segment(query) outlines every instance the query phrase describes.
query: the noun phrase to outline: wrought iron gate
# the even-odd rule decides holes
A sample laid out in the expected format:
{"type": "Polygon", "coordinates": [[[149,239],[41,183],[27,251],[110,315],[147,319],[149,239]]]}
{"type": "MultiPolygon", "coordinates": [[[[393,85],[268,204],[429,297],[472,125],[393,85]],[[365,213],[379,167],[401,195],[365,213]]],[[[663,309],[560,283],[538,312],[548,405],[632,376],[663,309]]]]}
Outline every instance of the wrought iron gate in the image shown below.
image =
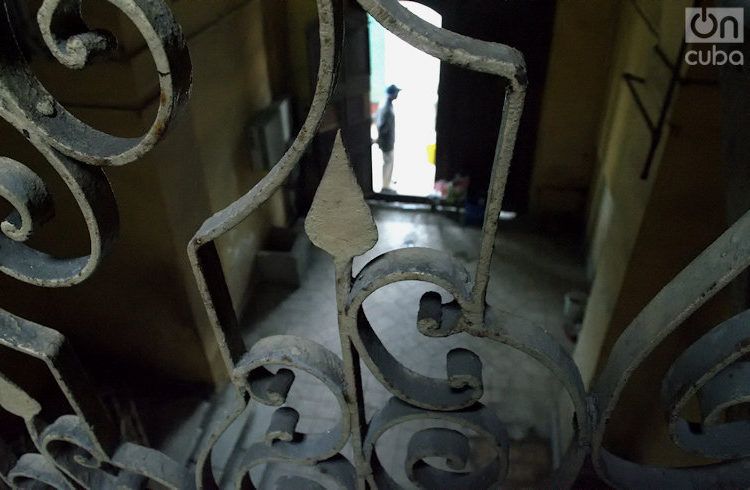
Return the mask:
{"type": "MultiPolygon", "coordinates": [[[[508,470],[508,438],[499,415],[482,404],[484,375],[479,357],[467,349],[454,349],[447,356],[445,376],[426,377],[410,370],[390,354],[371,327],[362,305],[371,293],[391,283],[408,280],[425,281],[446,289],[454,298],[446,304],[433,292],[421,297],[416,328],[426,337],[444,337],[460,333],[513,347],[541,362],[560,382],[572,402],[574,437],[560,464],[542,487],[569,487],[588,456],[602,479],[617,487],[747,487],[750,483],[750,421],[720,423],[719,413],[750,398],[750,365],[741,358],[750,352],[747,312],[719,325],[679,356],[661,385],[673,440],[685,449],[722,462],[694,468],[644,467],[608,452],[601,442],[610,416],[631,373],[686,318],[750,265],[750,215],[745,215],[690,264],[646,306],[619,339],[593,389],[587,393],[575,364],[565,350],[544,330],[489,308],[485,301],[498,216],[523,103],[526,81],[522,54],[509,47],[468,38],[431,26],[392,0],[358,0],[362,7],[394,34],[443,61],[503,78],[507,82],[502,124],[491,181],[478,265],[471,273],[449,255],[432,249],[401,249],[379,256],[352,278],[352,260],[373,247],[379,234],[349,165],[344,142],[338,138],[305,226],[310,239],[334,258],[338,322],[343,358],[304,338],[282,335],[265,338],[248,348],[242,340],[214,242],[259,208],[285,180],[314,136],[333,89],[343,37],[339,1],[317,0],[321,53],[316,92],[307,119],[288,152],[260,183],[224,210],[206,220],[187,247],[198,287],[234,389],[234,406],[216,426],[209,428],[198,461],[185,468],[157,450],[120,440],[115,424],[98,400],[68,342],[59,332],[0,310],[0,345],[45,362],[73,412],[51,421],[43,420],[40,403],[0,372],[0,406],[21,418],[38,452],[16,455],[0,440],[0,480],[13,488],[138,488],[154,482],[169,488],[218,488],[221,481],[235,488],[254,488],[248,471],[269,461],[304,466],[315,470],[316,488],[390,488],[398,486],[378,461],[376,442],[388,430],[410,420],[429,420],[434,427],[415,432],[408,445],[406,466],[409,479],[424,488],[488,488],[502,482],[508,470]],[[328,433],[297,433],[298,411],[285,403],[297,370],[313,375],[333,393],[340,406],[339,422],[328,433]],[[250,403],[278,406],[264,439],[237,456],[221,476],[212,473],[211,452],[224,431],[250,403]],[[393,397],[368,421],[364,415],[360,359],[393,397]],[[481,468],[465,469],[470,445],[463,431],[442,427],[447,424],[477,433],[495,448],[495,456],[481,468]],[[699,425],[684,420],[681,409],[697,394],[704,419],[699,425]],[[443,458],[452,472],[430,465],[430,458],[443,458]],[[351,461],[340,453],[348,442],[354,451],[351,461]]],[[[179,26],[162,0],[108,0],[130,18],[144,36],[158,71],[161,93],[159,109],[151,128],[141,138],[122,138],[100,132],[72,116],[45,89],[29,69],[17,45],[7,11],[0,14],[0,116],[25,135],[67,184],[84,216],[90,237],[90,254],[73,259],[56,259],[25,244],[32,231],[51,217],[51,200],[43,181],[26,166],[7,157],[0,158],[0,193],[16,210],[1,223],[0,270],[18,280],[42,287],[72,286],[88,279],[112,246],[118,225],[117,205],[102,168],[132,163],[158,143],[178,108],[188,101],[191,76],[190,58],[179,26]]],[[[44,0],[37,17],[46,45],[59,62],[71,68],[83,68],[92,58],[112,48],[115,39],[105,33],[89,30],[80,17],[80,0],[44,0]]],[[[291,488],[312,484],[292,476],[285,481],[291,488]]]]}

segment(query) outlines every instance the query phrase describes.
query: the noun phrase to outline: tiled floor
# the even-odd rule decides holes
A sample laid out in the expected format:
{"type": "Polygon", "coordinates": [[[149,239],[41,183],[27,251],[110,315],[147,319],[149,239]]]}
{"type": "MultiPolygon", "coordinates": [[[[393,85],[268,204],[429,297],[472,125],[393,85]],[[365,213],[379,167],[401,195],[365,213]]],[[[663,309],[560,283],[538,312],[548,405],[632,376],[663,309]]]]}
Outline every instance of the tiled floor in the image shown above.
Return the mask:
{"type": "MultiPolygon", "coordinates": [[[[415,328],[419,299],[424,292],[435,288],[423,283],[405,282],[390,285],[374,293],[365,303],[365,309],[383,343],[401,363],[422,374],[444,377],[446,352],[460,345],[477,353],[483,361],[485,392],[482,402],[494,408],[515,441],[512,458],[517,464],[511,468],[511,477],[520,485],[531,481],[548,468],[550,459],[546,443],[552,430],[552,406],[554,385],[549,372],[524,354],[493,342],[460,335],[442,339],[423,337],[415,328]]],[[[563,294],[571,290],[585,288],[585,276],[572,245],[529,230],[524,225],[503,222],[497,238],[488,297],[491,306],[526,318],[545,328],[570,349],[562,330],[563,294]]],[[[266,336],[277,334],[299,335],[318,342],[337,354],[341,352],[337,330],[333,263],[324,252],[312,250],[308,272],[301,287],[295,290],[268,284],[259,286],[243,322],[244,336],[248,346],[266,336]]],[[[449,251],[472,271],[477,258],[480,230],[463,227],[448,217],[428,212],[376,209],[374,213],[381,236],[375,248],[355,261],[355,273],[371,259],[389,250],[402,247],[425,246],[449,251]]],[[[302,432],[318,432],[333,426],[339,410],[332,395],[310,376],[295,381],[288,402],[302,413],[299,428],[302,432]]],[[[386,435],[378,446],[383,463],[400,482],[406,483],[403,467],[404,449],[409,437],[408,431],[400,430],[386,435]]],[[[364,384],[368,419],[391,396],[364,368],[364,384]]],[[[254,413],[253,431],[245,440],[261,437],[266,425],[263,421],[272,410],[261,408],[254,413]]]]}

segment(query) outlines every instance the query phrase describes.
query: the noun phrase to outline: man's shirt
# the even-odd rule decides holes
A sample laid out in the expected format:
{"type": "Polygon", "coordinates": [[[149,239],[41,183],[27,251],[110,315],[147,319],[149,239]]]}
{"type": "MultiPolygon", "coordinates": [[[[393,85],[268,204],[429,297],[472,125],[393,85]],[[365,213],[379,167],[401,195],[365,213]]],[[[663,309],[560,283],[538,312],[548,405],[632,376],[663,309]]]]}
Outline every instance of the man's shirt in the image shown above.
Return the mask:
{"type": "Polygon", "coordinates": [[[378,138],[377,142],[381,150],[385,152],[393,151],[395,144],[395,117],[392,100],[389,99],[384,106],[379,110],[377,118],[378,138]]]}

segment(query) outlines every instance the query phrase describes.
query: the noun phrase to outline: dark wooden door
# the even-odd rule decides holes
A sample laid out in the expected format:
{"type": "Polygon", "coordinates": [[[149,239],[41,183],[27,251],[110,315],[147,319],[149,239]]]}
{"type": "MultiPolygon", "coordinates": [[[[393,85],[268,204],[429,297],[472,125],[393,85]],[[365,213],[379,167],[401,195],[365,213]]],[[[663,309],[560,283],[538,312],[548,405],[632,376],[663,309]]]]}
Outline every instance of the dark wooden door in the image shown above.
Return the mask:
{"type": "MultiPolygon", "coordinates": [[[[346,40],[343,46],[341,64],[339,69],[336,88],[317,134],[304,160],[304,165],[300,166],[300,177],[297,182],[297,199],[299,212],[303,215],[308,211],[325,170],[337,132],[341,129],[356,177],[366,197],[372,195],[372,172],[370,127],[371,123],[369,105],[370,77],[369,37],[366,12],[353,0],[344,0],[344,24],[346,40]]],[[[316,83],[320,49],[317,23],[308,26],[307,32],[309,81],[313,90],[316,83]]]]}
{"type": "Polygon", "coordinates": [[[346,42],[344,46],[343,67],[335,96],[336,104],[339,109],[340,122],[357,178],[366,196],[372,194],[372,181],[370,93],[370,66],[369,37],[367,15],[355,2],[348,4],[345,19],[346,42]]]}
{"type": "MultiPolygon", "coordinates": [[[[503,205],[504,210],[523,212],[527,210],[543,90],[547,67],[554,19],[554,2],[547,0],[445,0],[438,2],[423,1],[443,15],[443,28],[478,39],[505,44],[520,50],[526,59],[529,86],[503,205]]],[[[501,120],[504,95],[504,81],[497,77],[464,69],[447,63],[442,62],[437,119],[437,179],[451,180],[458,173],[471,178],[469,199],[478,203],[483,200],[489,179],[501,120]]]]}
{"type": "MultiPolygon", "coordinates": [[[[345,4],[344,24],[346,41],[343,47],[342,60],[336,87],[331,103],[331,110],[320,129],[313,148],[315,156],[324,168],[337,131],[341,129],[356,176],[366,196],[372,195],[371,127],[370,104],[370,62],[367,14],[355,1],[347,0],[345,4]]],[[[318,65],[317,28],[308,31],[308,44],[313,47],[309,61],[312,81],[317,80],[315,75],[318,65]]]]}

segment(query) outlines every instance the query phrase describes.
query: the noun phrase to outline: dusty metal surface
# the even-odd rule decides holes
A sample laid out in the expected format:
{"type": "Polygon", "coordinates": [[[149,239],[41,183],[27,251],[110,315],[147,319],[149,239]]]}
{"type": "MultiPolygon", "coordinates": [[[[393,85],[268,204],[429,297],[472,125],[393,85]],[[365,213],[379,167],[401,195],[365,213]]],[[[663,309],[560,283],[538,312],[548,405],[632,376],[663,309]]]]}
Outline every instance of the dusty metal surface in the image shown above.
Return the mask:
{"type": "MultiPolygon", "coordinates": [[[[53,203],[43,181],[25,165],[6,157],[0,158],[0,193],[15,209],[0,225],[0,271],[19,280],[42,287],[70,287],[89,278],[114,243],[118,229],[117,205],[106,177],[100,166],[121,165],[134,161],[150,149],[162,135],[176,108],[186,100],[190,85],[191,63],[179,28],[164,3],[149,1],[113,1],[144,34],[159,71],[162,96],[154,126],[141,138],[121,138],[103,133],[75,118],[51,96],[31,72],[17,44],[4,1],[0,13],[0,115],[26,137],[56,171],[72,193],[89,231],[90,255],[63,260],[34,249],[25,243],[34,231],[54,216],[53,203]]],[[[4,375],[0,373],[0,407],[21,418],[38,453],[15,455],[7,448],[0,452],[0,480],[14,488],[37,488],[38,484],[56,488],[137,488],[154,481],[169,488],[187,488],[193,485],[192,473],[158,451],[119,440],[118,427],[99,400],[66,339],[56,331],[20,318],[0,309],[0,345],[40,360],[46,365],[73,412],[48,421],[40,404],[4,375]]],[[[70,68],[83,68],[91,58],[113,47],[113,37],[104,33],[89,32],[80,17],[80,1],[45,1],[37,14],[40,27],[53,56],[70,68]]]]}
{"type": "MultiPolygon", "coordinates": [[[[663,397],[673,441],[686,450],[722,461],[698,468],[663,468],[638,465],[607,451],[602,442],[610,416],[631,373],[686,318],[750,264],[750,214],[742,218],[658,294],[620,337],[593,389],[587,394],[573,360],[549,333],[521,318],[488,308],[485,301],[499,213],[524,100],[526,76],[522,54],[509,47],[468,38],[427,24],[393,0],[357,0],[379,23],[415,47],[444,61],[505,79],[506,96],[477,266],[470,272],[449,254],[425,248],[396,249],[372,260],[353,278],[352,261],[375,246],[379,233],[353,174],[340,134],[305,225],[310,240],[333,257],[342,358],[308,339],[282,335],[265,338],[250,347],[243,343],[214,242],[258,209],[283,183],[316,133],[333,90],[343,38],[342,9],[339,0],[317,0],[321,53],[316,90],[307,119],[289,150],[261,182],[225,209],[205,221],[188,245],[188,253],[211,326],[234,389],[234,400],[215,424],[205,428],[200,456],[185,468],[157,450],[122,441],[63,335],[0,309],[0,346],[43,361],[69,404],[72,413],[47,421],[40,403],[0,372],[0,406],[24,423],[37,452],[16,455],[10,445],[0,439],[0,483],[15,488],[143,488],[157,483],[168,488],[256,488],[249,471],[272,462],[289,470],[275,484],[289,488],[398,488],[378,459],[377,441],[386,433],[415,420],[430,425],[412,434],[404,463],[409,480],[421,488],[489,488],[501,485],[508,472],[508,438],[501,415],[483,404],[485,371],[478,355],[464,348],[448,352],[444,372],[427,377],[406,367],[382,343],[362,307],[366,297],[392,283],[410,280],[432,283],[453,296],[446,304],[437,293],[426,293],[418,305],[417,329],[426,340],[463,333],[520,350],[540,362],[557,378],[573,406],[573,439],[558,467],[540,487],[570,487],[588,456],[601,477],[615,487],[747,487],[750,483],[750,420],[724,421],[723,412],[750,399],[750,369],[743,359],[750,351],[747,312],[722,323],[678,357],[663,382],[663,397]],[[314,377],[334,396],[340,412],[336,423],[324,433],[298,432],[301,408],[287,404],[288,393],[301,372],[314,377]],[[264,437],[232,457],[221,473],[215,475],[211,454],[228,427],[253,403],[277,407],[264,437]],[[393,396],[369,421],[365,416],[360,361],[393,396]],[[470,464],[471,437],[479,437],[495,451],[480,465],[470,464]],[[697,396],[703,418],[697,422],[685,419],[684,407],[697,396]]],[[[108,0],[131,19],[145,39],[159,73],[161,92],[159,110],[151,128],[141,138],[119,138],[91,128],[67,112],[32,75],[17,45],[5,9],[0,14],[0,116],[24,134],[66,182],[84,216],[90,234],[91,254],[73,259],[60,260],[26,246],[29,236],[54,215],[52,200],[42,180],[20,162],[0,156],[0,195],[16,210],[0,224],[0,272],[41,287],[72,286],[90,277],[115,240],[118,226],[117,206],[102,167],[131,163],[155,146],[189,93],[191,67],[181,30],[162,0],[108,0]]],[[[114,36],[87,28],[80,16],[80,0],[45,0],[36,17],[51,55],[68,68],[81,69],[116,46],[114,36]]]]}

